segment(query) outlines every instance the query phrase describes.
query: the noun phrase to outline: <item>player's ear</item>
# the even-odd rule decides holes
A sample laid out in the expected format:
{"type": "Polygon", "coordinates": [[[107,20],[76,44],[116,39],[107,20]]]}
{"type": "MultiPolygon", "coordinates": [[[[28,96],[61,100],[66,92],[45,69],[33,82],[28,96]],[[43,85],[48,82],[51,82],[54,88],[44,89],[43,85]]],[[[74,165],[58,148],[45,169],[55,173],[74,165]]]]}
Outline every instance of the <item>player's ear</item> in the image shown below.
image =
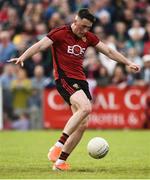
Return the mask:
{"type": "Polygon", "coordinates": [[[78,23],[77,22],[78,17],[76,15],[74,19],[74,24],[78,23]]]}
{"type": "Polygon", "coordinates": [[[74,21],[75,25],[76,24],[80,22],[80,17],[77,15],[76,14],[74,21]]]}

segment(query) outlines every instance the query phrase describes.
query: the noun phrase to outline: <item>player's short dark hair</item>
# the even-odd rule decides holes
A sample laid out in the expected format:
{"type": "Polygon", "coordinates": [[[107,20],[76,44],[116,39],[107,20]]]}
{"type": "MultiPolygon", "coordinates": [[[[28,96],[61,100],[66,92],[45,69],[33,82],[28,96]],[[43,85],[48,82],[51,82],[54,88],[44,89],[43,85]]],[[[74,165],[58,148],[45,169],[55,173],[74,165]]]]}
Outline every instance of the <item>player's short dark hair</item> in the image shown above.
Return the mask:
{"type": "Polygon", "coordinates": [[[91,14],[87,8],[83,8],[78,11],[78,15],[82,20],[83,18],[87,19],[93,23],[96,21],[96,18],[91,14]]]}

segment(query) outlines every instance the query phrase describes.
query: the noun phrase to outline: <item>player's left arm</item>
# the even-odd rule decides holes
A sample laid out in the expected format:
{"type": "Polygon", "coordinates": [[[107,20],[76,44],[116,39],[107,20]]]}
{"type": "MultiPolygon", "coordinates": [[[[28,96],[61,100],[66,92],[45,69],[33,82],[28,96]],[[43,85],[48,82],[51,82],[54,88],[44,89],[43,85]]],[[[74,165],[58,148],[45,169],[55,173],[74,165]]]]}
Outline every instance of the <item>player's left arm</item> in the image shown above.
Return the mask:
{"type": "Polygon", "coordinates": [[[128,66],[129,66],[130,69],[134,72],[139,72],[140,70],[140,66],[134,63],[127,59],[127,58],[117,51],[112,49],[106,45],[102,42],[101,41],[94,47],[96,47],[98,51],[102,53],[111,59],[116,61],[120,63],[122,63],[128,66]]]}

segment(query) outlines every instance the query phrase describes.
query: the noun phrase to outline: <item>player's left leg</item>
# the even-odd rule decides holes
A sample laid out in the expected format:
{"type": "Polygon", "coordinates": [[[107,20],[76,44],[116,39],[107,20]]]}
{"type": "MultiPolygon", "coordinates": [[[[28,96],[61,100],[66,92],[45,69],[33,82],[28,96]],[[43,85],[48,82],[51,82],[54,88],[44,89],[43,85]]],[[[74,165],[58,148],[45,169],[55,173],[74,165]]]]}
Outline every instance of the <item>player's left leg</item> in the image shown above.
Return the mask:
{"type": "Polygon", "coordinates": [[[77,130],[71,134],[64,145],[62,149],[62,151],[58,159],[53,166],[53,170],[57,170],[58,169],[62,170],[66,170],[70,169],[70,167],[68,163],[66,163],[67,158],[68,158],[71,153],[78,144],[80,141],[87,127],[87,125],[88,117],[83,121],[82,122],[77,130]]]}
{"type": "MultiPolygon", "coordinates": [[[[48,159],[51,161],[55,162],[59,157],[61,153],[62,152],[66,152],[65,155],[65,157],[62,157],[66,160],[69,155],[73,150],[79,142],[82,137],[82,136],[84,132],[87,127],[87,123],[88,119],[87,117],[80,125],[78,129],[75,132],[70,135],[65,144],[62,150],[62,147],[60,147],[56,146],[56,145],[51,148],[48,154],[48,159]]],[[[71,108],[71,109],[73,113],[74,114],[77,110],[77,108],[76,107],[72,105],[71,108]]]]}
{"type": "MultiPolygon", "coordinates": [[[[58,140],[57,143],[51,148],[50,149],[48,153],[48,159],[53,162],[55,162],[59,157],[62,151],[62,147],[63,147],[61,143],[60,144],[58,140]]],[[[77,108],[75,106],[71,105],[71,109],[73,114],[77,111],[77,108]]],[[[67,138],[70,139],[70,138],[71,137],[67,138]]]]}

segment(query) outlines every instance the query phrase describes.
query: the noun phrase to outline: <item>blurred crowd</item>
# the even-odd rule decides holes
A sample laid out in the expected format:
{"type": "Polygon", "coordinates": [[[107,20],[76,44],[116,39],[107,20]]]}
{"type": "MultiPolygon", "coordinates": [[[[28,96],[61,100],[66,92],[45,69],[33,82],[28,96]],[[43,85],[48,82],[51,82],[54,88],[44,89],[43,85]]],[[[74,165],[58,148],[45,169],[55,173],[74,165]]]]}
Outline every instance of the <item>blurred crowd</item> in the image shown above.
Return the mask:
{"type": "MultiPolygon", "coordinates": [[[[55,86],[53,76],[52,58],[50,49],[36,54],[24,63],[25,64],[23,68],[17,65],[9,64],[6,62],[11,58],[20,56],[26,49],[46,35],[50,30],[64,24],[70,24],[74,18],[77,11],[81,8],[89,8],[92,13],[96,16],[96,21],[91,30],[93,32],[106,44],[110,47],[119,51],[132,61],[140,65],[142,69],[140,73],[133,74],[125,65],[119,64],[102,54],[97,52],[93,47],[89,47],[86,52],[83,64],[89,83],[91,91],[96,86],[104,87],[110,85],[122,87],[134,85],[143,86],[145,85],[150,86],[150,0],[4,0],[6,1],[0,0],[0,82],[3,88],[4,108],[4,119],[13,119],[13,124],[11,124],[11,128],[19,128],[21,123],[25,122],[23,129],[35,127],[41,129],[42,123],[38,120],[41,115],[41,92],[46,87],[51,87],[55,86]],[[27,119],[32,119],[29,124],[27,119]]],[[[5,125],[9,127],[9,122],[5,125]]]]}

